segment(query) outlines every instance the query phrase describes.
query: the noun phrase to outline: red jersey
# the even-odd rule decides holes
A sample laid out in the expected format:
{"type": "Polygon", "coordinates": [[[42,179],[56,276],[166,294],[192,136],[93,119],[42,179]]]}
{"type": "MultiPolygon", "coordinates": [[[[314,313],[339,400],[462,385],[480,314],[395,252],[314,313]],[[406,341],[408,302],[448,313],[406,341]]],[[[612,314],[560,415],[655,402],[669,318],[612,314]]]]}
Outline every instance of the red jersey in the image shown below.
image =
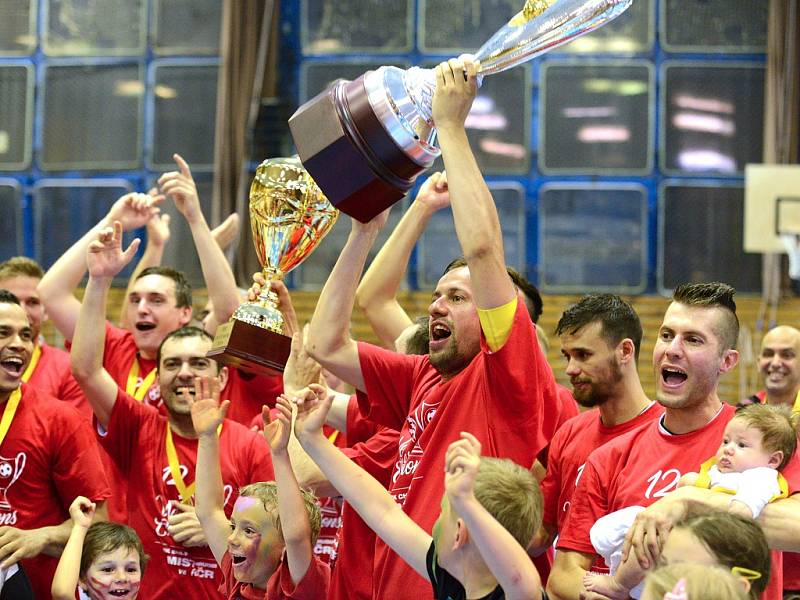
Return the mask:
{"type": "Polygon", "coordinates": [[[330,573],[329,567],[315,556],[310,564],[306,573],[296,587],[293,583],[287,562],[284,555],[277,569],[268,580],[266,590],[261,590],[250,585],[239,582],[234,577],[230,555],[226,551],[221,566],[223,581],[218,590],[226,599],[233,600],[324,600],[327,596],[330,573]]]}
{"type": "MultiPolygon", "coordinates": [[[[579,407],[572,394],[569,390],[560,384],[556,384],[558,400],[557,409],[555,418],[554,433],[558,431],[562,425],[580,413],[579,407]]],[[[552,437],[547,444],[539,453],[537,459],[546,469],[548,462],[549,445],[552,440],[552,437]]]]}
{"type": "MultiPolygon", "coordinates": [[[[482,335],[480,353],[455,377],[444,381],[426,356],[405,356],[364,343],[358,345],[360,364],[366,387],[367,398],[359,398],[362,413],[371,420],[400,431],[399,452],[392,476],[389,491],[407,514],[429,533],[440,512],[440,503],[444,490],[444,455],[449,444],[458,439],[460,431],[469,431],[481,442],[483,455],[510,459],[528,469],[555,430],[557,393],[552,372],[538,345],[535,329],[522,302],[518,303],[510,334],[503,347],[492,353],[482,335]]],[[[379,539],[376,544],[375,581],[374,597],[390,597],[398,590],[403,590],[404,597],[431,598],[433,593],[429,582],[417,574],[379,539]]]]}
{"type": "MultiPolygon", "coordinates": [[[[130,331],[116,327],[106,321],[105,343],[103,359],[103,366],[122,390],[132,395],[137,392],[150,373],[157,367],[156,361],[141,356],[130,331]],[[127,389],[129,378],[136,379],[132,389],[127,389]]],[[[157,378],[151,378],[148,391],[144,394],[143,401],[150,405],[157,407],[161,405],[161,396],[157,378]]]]}
{"type": "MultiPolygon", "coordinates": [[[[21,384],[22,396],[7,434],[0,447],[0,524],[27,530],[59,525],[70,518],[68,509],[74,499],[81,494],[96,502],[106,500],[111,494],[103,469],[97,445],[88,422],[76,410],[29,385],[21,384]]],[[[58,559],[43,554],[20,562],[31,582],[36,598],[51,599],[50,588],[58,559]]]]}
{"type": "Polygon", "coordinates": [[[41,352],[39,359],[27,383],[37,389],[74,407],[90,422],[93,415],[92,409],[85,397],[79,385],[72,375],[69,354],[65,351],[40,342],[38,346],[41,352]]]}
{"type": "MultiPolygon", "coordinates": [[[[181,501],[168,461],[166,447],[167,418],[151,407],[137,401],[120,389],[109,422],[107,434],[101,437],[101,442],[117,465],[121,474],[130,482],[128,489],[128,522],[137,532],[150,559],[140,592],[141,597],[159,599],[214,597],[221,582],[221,572],[208,546],[187,548],[172,540],[167,530],[168,517],[177,512],[175,504],[181,501]]],[[[263,437],[226,418],[220,434],[220,456],[224,493],[224,511],[229,517],[240,487],[250,483],[274,479],[269,448],[263,437]]],[[[173,432],[172,436],[179,461],[179,469],[188,486],[194,480],[198,439],[183,438],[173,432]]]]}
{"type": "Polygon", "coordinates": [[[238,369],[228,367],[228,380],[220,396],[220,400],[230,400],[227,418],[249,427],[255,418],[261,419],[263,405],[274,407],[277,396],[283,392],[283,381],[281,375],[270,377],[251,374],[238,369]]]}
{"type": "MultiPolygon", "coordinates": [[[[341,498],[331,497],[322,497],[317,500],[321,513],[321,528],[314,547],[314,554],[326,564],[333,565],[337,557],[338,535],[341,524],[341,518],[342,502],[341,498]]],[[[323,433],[337,448],[343,448],[347,446],[347,436],[336,430],[326,425],[323,428],[323,433]]]]}
{"type": "Polygon", "coordinates": [[[611,427],[603,426],[598,408],[589,410],[570,420],[559,429],[551,441],[547,474],[541,485],[544,502],[543,507],[543,522],[555,527],[556,531],[561,531],[569,508],[571,499],[588,456],[596,449],[623,434],[643,426],[663,415],[664,409],[657,403],[653,403],[646,410],[627,422],[611,427]]]}
{"type": "Polygon", "coordinates": [[[350,446],[366,441],[384,427],[368,419],[364,418],[360,411],[358,398],[361,396],[367,397],[364,393],[358,392],[350,397],[347,410],[347,437],[350,446]]]}

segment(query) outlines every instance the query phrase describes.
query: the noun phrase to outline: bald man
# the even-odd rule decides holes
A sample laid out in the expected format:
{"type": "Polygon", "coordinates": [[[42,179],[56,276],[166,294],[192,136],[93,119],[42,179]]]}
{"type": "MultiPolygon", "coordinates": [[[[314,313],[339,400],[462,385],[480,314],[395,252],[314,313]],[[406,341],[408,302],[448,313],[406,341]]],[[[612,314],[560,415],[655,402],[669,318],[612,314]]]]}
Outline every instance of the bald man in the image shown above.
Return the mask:
{"type": "Polygon", "coordinates": [[[756,403],[765,403],[777,405],[786,405],[792,407],[794,411],[800,412],[800,364],[798,360],[800,353],[800,330],[790,326],[777,326],[769,331],[764,337],[762,342],[758,365],[764,388],[753,396],[743,402],[743,404],[756,403]]]}

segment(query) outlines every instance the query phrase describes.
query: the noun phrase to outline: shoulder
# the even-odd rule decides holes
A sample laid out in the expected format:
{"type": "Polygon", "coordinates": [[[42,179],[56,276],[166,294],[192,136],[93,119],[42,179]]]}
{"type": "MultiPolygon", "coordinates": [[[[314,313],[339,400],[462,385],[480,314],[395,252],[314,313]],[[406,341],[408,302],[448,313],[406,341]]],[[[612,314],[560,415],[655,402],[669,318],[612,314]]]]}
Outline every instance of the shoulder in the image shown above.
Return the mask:
{"type": "Polygon", "coordinates": [[[640,455],[646,448],[650,437],[659,435],[656,423],[651,423],[644,426],[622,434],[592,451],[588,458],[586,463],[592,463],[597,466],[610,467],[616,464],[627,463],[627,459],[635,452],[640,455]]]}

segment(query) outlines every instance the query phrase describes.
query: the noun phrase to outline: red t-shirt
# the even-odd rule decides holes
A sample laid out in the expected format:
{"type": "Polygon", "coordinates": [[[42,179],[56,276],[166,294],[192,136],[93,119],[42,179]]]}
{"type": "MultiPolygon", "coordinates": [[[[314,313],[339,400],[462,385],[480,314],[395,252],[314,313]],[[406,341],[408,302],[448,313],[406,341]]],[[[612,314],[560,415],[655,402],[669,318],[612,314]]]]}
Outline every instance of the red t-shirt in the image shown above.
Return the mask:
{"type": "MultiPolygon", "coordinates": [[[[406,513],[429,533],[440,512],[440,503],[444,488],[443,482],[444,455],[448,445],[459,438],[459,431],[469,431],[481,442],[483,455],[510,459],[527,468],[554,433],[558,399],[552,371],[538,345],[535,329],[522,302],[518,303],[511,331],[505,345],[496,352],[490,351],[482,335],[481,351],[464,370],[448,381],[444,381],[425,356],[405,356],[364,343],[358,345],[361,368],[366,385],[367,398],[359,398],[362,413],[373,421],[400,431],[399,454],[388,489],[406,513]]],[[[376,598],[389,597],[402,588],[405,597],[432,598],[430,582],[420,576],[378,539],[375,566],[376,598]]]]}
{"type": "MultiPolygon", "coordinates": [[[[69,507],[77,496],[82,495],[94,501],[105,501],[111,494],[102,466],[97,445],[88,422],[73,408],[26,384],[22,384],[22,396],[9,430],[0,448],[0,526],[10,526],[26,530],[58,525],[69,519],[69,507]]],[[[42,555],[21,562],[38,599],[51,599],[50,588],[58,559],[42,555]]],[[[5,409],[5,402],[0,409],[5,409]]]]}
{"type": "MultiPolygon", "coordinates": [[[[560,384],[556,384],[558,400],[555,422],[554,433],[558,431],[564,423],[581,413],[579,407],[572,394],[569,390],[560,384]]],[[[537,457],[542,466],[547,467],[548,461],[549,446],[552,441],[552,437],[547,444],[539,453],[537,457]]]]}
{"type": "MultiPolygon", "coordinates": [[[[140,592],[142,598],[196,598],[213,597],[221,581],[221,573],[208,546],[187,548],[172,540],[167,531],[168,517],[176,512],[175,503],[181,501],[171,473],[166,452],[166,437],[167,419],[154,408],[138,402],[123,391],[119,390],[106,435],[101,436],[101,442],[115,461],[122,476],[128,480],[128,522],[137,532],[150,559],[140,592]]],[[[220,435],[221,468],[224,487],[224,509],[228,517],[241,487],[253,482],[274,480],[269,448],[265,439],[241,425],[226,419],[220,435]]],[[[182,474],[188,486],[194,481],[198,440],[184,438],[172,432],[182,474]]]]}
{"type": "MultiPolygon", "coordinates": [[[[322,497],[317,500],[321,513],[321,527],[314,548],[314,552],[317,557],[328,565],[332,565],[336,561],[338,542],[338,533],[341,526],[341,513],[342,503],[341,498],[329,497],[322,497]]],[[[322,428],[324,435],[333,442],[336,447],[344,449],[347,445],[347,436],[336,430],[326,425],[322,428]]]]}
{"type": "Polygon", "coordinates": [[[42,343],[38,343],[41,353],[37,364],[27,383],[37,389],[74,407],[90,422],[93,415],[92,409],[85,397],[79,385],[72,375],[69,354],[63,350],[42,343]]]}
{"type": "MultiPolygon", "coordinates": [[[[135,359],[139,364],[139,369],[136,387],[137,391],[144,379],[157,365],[156,361],[144,358],[140,355],[131,332],[114,326],[106,321],[105,343],[103,359],[103,366],[122,390],[126,391],[128,377],[135,359]]],[[[157,407],[161,404],[161,397],[157,379],[152,384],[142,400],[148,404],[157,407]]]]}
{"type": "Polygon", "coordinates": [[[352,446],[357,443],[366,441],[382,429],[382,426],[364,417],[360,412],[358,399],[359,395],[367,396],[359,391],[350,397],[347,410],[347,436],[349,445],[352,446]]]}
{"type": "Polygon", "coordinates": [[[638,428],[659,417],[665,412],[659,403],[653,403],[648,409],[627,422],[611,427],[603,426],[598,409],[589,410],[570,420],[559,429],[551,441],[547,474],[541,485],[544,502],[543,507],[543,522],[555,527],[558,532],[562,529],[579,476],[589,455],[596,449],[623,434],[638,428]]]}
{"type": "Polygon", "coordinates": [[[285,555],[268,581],[266,590],[259,590],[251,585],[238,582],[233,575],[232,562],[230,555],[226,551],[221,566],[223,581],[218,590],[227,600],[326,600],[330,575],[329,566],[315,556],[309,566],[304,576],[295,587],[293,583],[285,555]]]}
{"type": "Polygon", "coordinates": [[[269,377],[251,374],[238,369],[228,367],[228,380],[224,389],[221,394],[221,400],[230,400],[231,404],[228,409],[227,418],[249,427],[255,418],[261,418],[263,404],[274,408],[276,397],[283,392],[283,383],[282,376],[269,377]]]}
{"type": "MultiPolygon", "coordinates": [[[[629,506],[648,506],[675,489],[682,476],[690,472],[697,472],[701,464],[716,453],[726,425],[735,414],[734,407],[724,403],[721,413],[702,428],[682,435],[670,435],[661,431],[658,421],[633,431],[604,445],[589,456],[578,483],[567,518],[562,528],[557,547],[587,553],[595,553],[588,534],[591,526],[602,516],[629,506]]],[[[772,552],[772,576],[762,599],[777,600],[781,599],[782,574],[780,553],[772,552]]],[[[800,488],[800,463],[796,454],[782,472],[788,483],[790,495],[800,488]]]]}

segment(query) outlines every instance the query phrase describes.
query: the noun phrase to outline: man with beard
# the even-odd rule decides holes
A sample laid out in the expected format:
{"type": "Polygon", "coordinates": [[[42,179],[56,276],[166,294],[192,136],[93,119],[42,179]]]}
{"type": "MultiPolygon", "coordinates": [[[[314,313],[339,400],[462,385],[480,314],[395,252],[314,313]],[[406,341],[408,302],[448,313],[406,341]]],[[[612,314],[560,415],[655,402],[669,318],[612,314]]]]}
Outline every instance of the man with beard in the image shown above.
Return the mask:
{"type": "MultiPolygon", "coordinates": [[[[322,292],[310,325],[307,351],[329,371],[368,395],[359,399],[361,412],[373,421],[400,431],[399,451],[388,489],[406,513],[428,533],[432,530],[444,489],[442,471],[446,449],[465,429],[475,435],[488,455],[511,459],[528,468],[553,433],[557,399],[553,375],[537,343],[535,327],[506,270],[501,229],[494,202],[471,152],[463,124],[476,93],[476,63],[454,59],[438,66],[433,112],[446,169],[455,228],[467,265],[449,270],[439,279],[429,309],[429,356],[408,356],[352,340],[348,327],[358,281],[369,251],[387,217],[386,212],[365,224],[353,220],[350,236],[322,292]]],[[[380,540],[375,551],[373,598],[432,598],[431,585],[411,569],[380,540]]]]}
{"type": "Polygon", "coordinates": [[[556,334],[560,336],[563,357],[567,360],[566,371],[573,387],[573,396],[581,406],[591,409],[568,421],[557,431],[550,444],[547,473],[541,485],[544,499],[543,525],[530,549],[535,554],[550,546],[566,519],[573,494],[587,458],[592,451],[616,437],[645,425],[662,414],[664,409],[646,397],[639,379],[637,364],[642,334],[640,320],[632,307],[618,296],[607,294],[592,294],[585,297],[564,312],[556,326],[556,334]]]}
{"type": "MultiPolygon", "coordinates": [[[[138,240],[123,252],[121,246],[122,228],[118,221],[110,228],[103,229],[89,246],[87,254],[89,277],[76,325],[71,356],[73,372],[94,411],[102,445],[113,459],[120,476],[128,482],[128,522],[137,531],[150,558],[140,597],[159,599],[215,597],[220,581],[220,570],[207,545],[193,506],[198,438],[193,426],[191,415],[196,377],[218,377],[222,389],[228,381],[228,371],[206,356],[212,344],[212,337],[200,328],[185,327],[169,333],[157,349],[158,383],[168,416],[137,400],[120,388],[103,366],[104,335],[103,318],[109,288],[113,279],[133,257],[138,240]]],[[[223,505],[229,515],[240,487],[253,482],[274,479],[269,449],[264,439],[241,424],[226,419],[218,431],[224,492],[223,505]]]]}

